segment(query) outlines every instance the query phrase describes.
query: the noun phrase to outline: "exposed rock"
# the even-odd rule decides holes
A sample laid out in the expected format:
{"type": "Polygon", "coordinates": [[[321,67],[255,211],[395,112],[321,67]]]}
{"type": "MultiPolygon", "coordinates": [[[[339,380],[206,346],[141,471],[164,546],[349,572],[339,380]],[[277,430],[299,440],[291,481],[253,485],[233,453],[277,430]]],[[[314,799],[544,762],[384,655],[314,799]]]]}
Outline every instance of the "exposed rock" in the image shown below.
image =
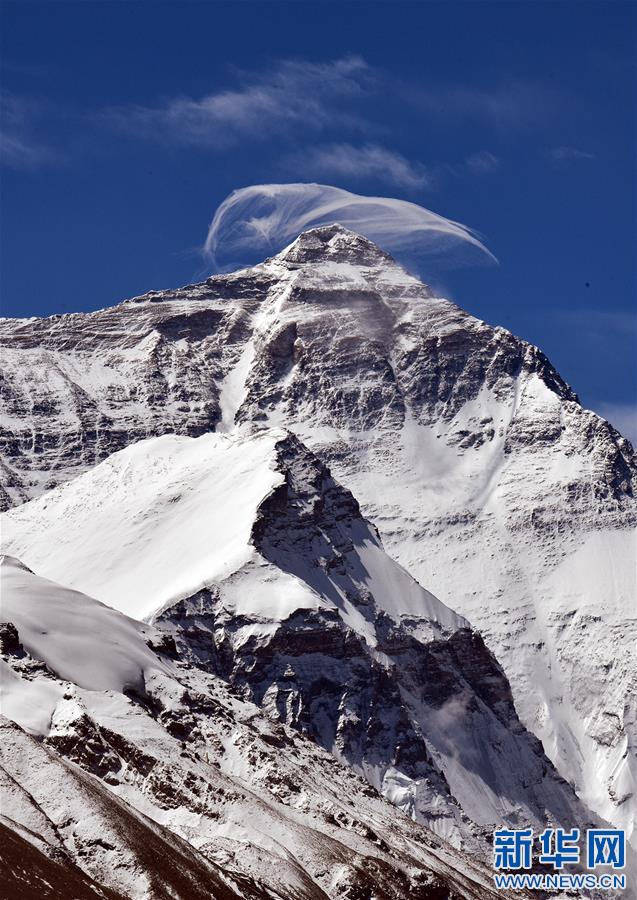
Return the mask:
{"type": "Polygon", "coordinates": [[[82,636],[91,656],[69,660],[82,686],[52,676],[25,680],[18,660],[3,664],[3,684],[10,699],[19,695],[24,702],[13,714],[43,741],[27,734],[16,722],[0,720],[0,774],[3,820],[13,834],[4,848],[10,869],[1,876],[24,885],[24,897],[37,889],[41,872],[55,898],[63,882],[74,896],[147,900],[216,898],[322,900],[370,896],[403,900],[424,896],[494,899],[489,870],[405,816],[313,742],[285,726],[271,724],[254,705],[236,698],[222,680],[181,660],[165,662],[148,650],[147,641],[161,642],[161,634],[91,600],[47,581],[48,598],[41,593],[42,579],[10,563],[3,566],[3,597],[21,610],[17,619],[26,643],[37,648],[49,670],[58,662],[60,639],[71,649],[82,636]],[[145,703],[133,702],[119,690],[101,690],[105,677],[114,682],[140,665],[143,672],[145,703]],[[70,613],[64,639],[55,633],[54,622],[62,606],[70,613]],[[29,873],[11,850],[23,839],[28,843],[29,873]],[[106,773],[97,768],[93,750],[100,741],[97,758],[119,762],[106,773]],[[126,649],[123,657],[113,659],[106,636],[126,649]],[[179,721],[192,723],[187,734],[176,734],[172,726],[179,721]],[[35,612],[46,632],[43,638],[30,623],[35,612]],[[101,634],[90,637],[96,616],[101,622],[101,634]]]}

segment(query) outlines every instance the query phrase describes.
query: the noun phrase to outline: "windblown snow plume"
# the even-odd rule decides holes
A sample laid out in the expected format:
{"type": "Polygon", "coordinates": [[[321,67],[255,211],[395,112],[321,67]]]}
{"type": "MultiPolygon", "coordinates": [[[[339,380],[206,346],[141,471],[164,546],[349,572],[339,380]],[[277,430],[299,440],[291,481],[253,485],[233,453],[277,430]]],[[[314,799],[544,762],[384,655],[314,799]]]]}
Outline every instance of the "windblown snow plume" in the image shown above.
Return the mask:
{"type": "Polygon", "coordinates": [[[465,225],[446,218],[412,202],[386,197],[369,197],[355,194],[337,187],[312,183],[282,184],[254,185],[234,191],[219,206],[210,225],[203,249],[204,254],[217,270],[278,252],[306,229],[336,222],[376,242],[384,249],[397,255],[444,258],[446,263],[455,265],[487,258],[496,260],[474,232],[465,225]]]}

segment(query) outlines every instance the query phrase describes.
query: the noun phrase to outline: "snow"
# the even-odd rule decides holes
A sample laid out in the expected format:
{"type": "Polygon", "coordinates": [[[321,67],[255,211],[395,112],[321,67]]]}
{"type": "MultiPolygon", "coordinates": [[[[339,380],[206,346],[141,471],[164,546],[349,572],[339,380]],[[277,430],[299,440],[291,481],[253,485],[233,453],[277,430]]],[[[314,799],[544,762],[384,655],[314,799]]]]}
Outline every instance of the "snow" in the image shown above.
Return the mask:
{"type": "MultiPolygon", "coordinates": [[[[230,695],[226,686],[209,674],[177,662],[161,663],[145,644],[146,628],[96,601],[35,575],[17,560],[5,557],[1,564],[3,615],[15,622],[26,649],[53,671],[34,675],[33,663],[22,669],[20,659],[2,662],[2,711],[42,740],[32,741],[4,718],[0,748],[4,819],[35,843],[41,842],[69,854],[90,876],[135,900],[152,900],[166,871],[156,865],[157,853],[170,854],[184,868],[189,858],[179,837],[202,849],[198,881],[209,872],[204,857],[230,866],[230,870],[258,876],[278,896],[293,896],[298,889],[319,884],[335,898],[353,876],[352,863],[360,865],[373,854],[390,866],[408,867],[412,874],[429,867],[452,880],[462,896],[482,896],[489,873],[392,809],[310,741],[279,727],[276,748],[264,740],[274,727],[254,707],[230,695]],[[205,700],[187,746],[142,706],[121,694],[138,672],[144,677],[144,692],[163,710],[188,719],[188,702],[205,700]],[[91,754],[108,752],[114,766],[107,784],[81,770],[91,765],[91,754]],[[74,766],[53,750],[59,740],[74,766]]],[[[170,890],[160,896],[187,896],[170,890]]]]}
{"type": "MultiPolygon", "coordinates": [[[[404,626],[405,653],[413,653],[414,672],[427,656],[424,648],[409,650],[415,638],[425,644],[443,639],[469,624],[422,587],[385,552],[374,529],[358,515],[356,502],[331,480],[321,465],[284,431],[247,428],[196,438],[163,437],[142,441],[109,458],[89,472],[4,516],[3,535],[7,550],[50,578],[66,578],[73,587],[129,614],[150,619],[172,601],[191,596],[204,585],[211,589],[205,601],[216,631],[240,661],[241,648],[250,640],[246,659],[262,660],[252,648],[285,646],[287,636],[292,657],[304,626],[285,622],[296,610],[337,610],[342,619],[368,645],[369,658],[360,651],[361,673],[367,665],[385,667],[391,680],[396,662],[382,647],[390,621],[404,626]],[[286,477],[288,485],[287,502],[265,503],[286,477]],[[258,537],[251,537],[256,522],[264,526],[258,537]]],[[[437,712],[431,701],[408,696],[411,688],[398,681],[403,702],[395,711],[420,735],[439,766],[431,777],[444,777],[465,813],[480,823],[523,820],[538,824],[547,808],[560,822],[583,821],[583,815],[570,790],[556,787],[555,774],[541,771],[535,747],[512,714],[507,724],[466,685],[472,708],[450,724],[450,706],[437,712]],[[525,783],[524,772],[534,772],[531,787],[525,783]]],[[[143,642],[138,660],[139,625],[119,615],[114,621],[128,630],[115,643],[132,642],[134,671],[101,669],[100,649],[76,650],[74,623],[82,623],[82,613],[70,612],[69,642],[76,671],[68,669],[68,646],[54,657],[55,641],[45,647],[26,634],[39,656],[54,660],[55,671],[92,691],[82,697],[83,706],[111,730],[124,719],[128,737],[136,727],[124,700],[112,697],[129,683],[148,686],[162,679],[157,664],[143,642]],[[94,655],[96,669],[88,680],[84,668],[94,655]]],[[[391,747],[383,745],[382,728],[378,746],[353,751],[346,761],[419,821],[427,821],[433,807],[433,826],[447,837],[473,839],[456,803],[440,786],[427,788],[428,778],[419,773],[386,774],[387,765],[393,768],[391,747]]],[[[327,646],[326,653],[299,657],[296,678],[342,678],[349,664],[327,646]]],[[[56,730],[74,722],[81,713],[70,701],[49,710],[56,730]]],[[[319,714],[315,734],[339,759],[342,751],[331,727],[323,732],[319,714]]],[[[106,607],[96,604],[88,622],[101,613],[107,620],[95,621],[95,634],[112,632],[106,607]]],[[[277,681],[263,684],[263,706],[280,703],[277,681]]],[[[450,661],[450,683],[464,684],[450,661]]],[[[87,600],[67,591],[80,609],[87,600]]],[[[145,734],[146,747],[156,738],[145,734]]],[[[117,654],[106,654],[116,666],[117,654]]]]}
{"type": "MultiPolygon", "coordinates": [[[[363,511],[380,529],[387,552],[449,606],[465,615],[481,632],[511,680],[517,709],[525,725],[541,739],[546,753],[593,811],[635,837],[635,807],[628,798],[637,792],[637,768],[634,747],[635,713],[631,712],[631,673],[637,670],[635,657],[636,537],[633,529],[599,529],[580,536],[574,527],[550,538],[559,551],[549,556],[548,543],[519,529],[516,537],[511,534],[510,518],[545,502],[534,498],[538,489],[559,498],[563,485],[580,480],[590,461],[575,451],[538,455],[530,450],[524,465],[502,451],[507,428],[512,417],[547,417],[547,408],[558,415],[558,400],[537,378],[520,385],[513,404],[509,406],[484,387],[476,399],[466,403],[450,423],[420,426],[409,413],[394,443],[389,463],[379,455],[339,476],[362,502],[363,511]],[[478,420],[490,418],[496,437],[467,452],[449,441],[449,434],[464,429],[473,431],[478,420]]],[[[313,447],[326,446],[326,434],[302,427],[299,434],[313,447]]],[[[373,438],[360,435],[361,445],[373,438]]]]}
{"type": "MultiPolygon", "coordinates": [[[[495,379],[482,372],[480,365],[495,366],[494,356],[478,362],[478,390],[449,415],[445,407],[432,412],[406,400],[403,419],[389,419],[386,428],[358,429],[352,424],[378,369],[355,360],[349,372],[333,355],[322,361],[347,333],[353,341],[377,340],[384,350],[372,359],[378,366],[384,358],[396,374],[399,356],[422,348],[423,341],[458,335],[466,345],[491,341],[505,353],[513,338],[505,329],[492,329],[441,298],[431,297],[426,288],[391,263],[374,270],[358,265],[358,276],[330,261],[321,260],[294,271],[295,284],[311,295],[311,303],[289,303],[282,311],[286,321],[298,323],[300,341],[309,349],[304,365],[319,381],[315,392],[298,371],[278,387],[285,393],[268,414],[268,423],[290,428],[313,450],[330,461],[335,475],[360,501],[364,515],[380,529],[385,549],[419,581],[479,629],[509,676],[522,722],[540,737],[550,758],[596,813],[633,830],[634,806],[625,801],[636,776],[630,773],[634,758],[627,749],[635,739],[635,715],[624,704],[634,666],[636,576],[634,529],[620,526],[635,516],[635,502],[625,496],[623,512],[614,512],[605,480],[616,448],[604,444],[598,420],[555,390],[535,371],[495,379]],[[350,396],[350,407],[338,423],[334,410],[341,395],[350,396]],[[361,304],[355,292],[363,283],[376,302],[361,304]],[[343,291],[337,318],[328,300],[339,288],[343,291]],[[478,444],[463,446],[463,434],[485,436],[478,444]],[[616,549],[588,552],[597,545],[616,549]],[[607,668],[614,659],[612,679],[607,668]]],[[[397,381],[408,397],[410,371],[397,381]]],[[[520,342],[520,351],[528,360],[537,350],[520,342]]]]}
{"type": "Polygon", "coordinates": [[[219,401],[221,412],[221,423],[217,428],[217,432],[228,432],[232,430],[235,424],[235,417],[247,394],[246,382],[254,357],[255,348],[253,342],[248,342],[243,349],[235,366],[229,370],[222,383],[220,389],[219,401]]]}
{"type": "Polygon", "coordinates": [[[253,620],[253,624],[242,626],[238,631],[238,639],[241,643],[257,632],[264,634],[271,632],[271,626],[282,621],[299,609],[315,609],[332,606],[302,580],[270,565],[255,553],[247,565],[227,578],[223,584],[223,606],[235,616],[253,620]]]}
{"type": "Polygon", "coordinates": [[[26,680],[17,675],[7,663],[0,659],[0,709],[3,715],[16,722],[30,733],[40,735],[48,732],[55,707],[62,697],[65,690],[59,683],[43,677],[37,677],[31,680],[26,680]]]}
{"type": "Polygon", "coordinates": [[[197,439],[168,435],[132,445],[72,482],[10,512],[3,524],[3,547],[45,576],[76,588],[137,619],[147,618],[175,599],[190,596],[208,584],[222,580],[241,568],[254,554],[248,540],[259,502],[282,480],[273,463],[274,446],[284,433],[272,431],[252,438],[208,433],[197,439]]]}
{"type": "MultiPolygon", "coordinates": [[[[273,461],[274,435],[248,436],[234,421],[262,420],[264,387],[275,397],[265,424],[292,429],[321,456],[361,503],[364,515],[380,529],[386,554],[367,536],[356,541],[352,560],[358,584],[364,584],[393,618],[414,617],[414,606],[449,628],[462,621],[387,561],[387,554],[477,626],[507,672],[522,721],[540,737],[551,759],[598,814],[631,830],[634,813],[634,712],[626,701],[634,697],[635,535],[621,524],[629,518],[629,501],[613,515],[608,476],[617,446],[602,443],[598,419],[548,386],[536,373],[497,368],[497,354],[514,339],[503,328],[494,330],[438,297],[390,261],[371,266],[328,259],[307,264],[286,262],[284,254],[239,275],[274,280],[245,329],[245,345],[206,356],[176,340],[169,348],[168,385],[190,390],[202,367],[205,392],[194,393],[187,416],[219,385],[223,434],[197,440],[169,437],[132,446],[76,481],[9,513],[3,527],[8,549],[43,574],[78,588],[138,618],[150,618],[161,607],[212,582],[223,582],[227,611],[253,620],[238,631],[239,640],[271,633],[274,624],[298,608],[316,608],[329,602],[373,646],[374,632],[364,614],[350,603],[336,579],[322,579],[320,588],[305,569],[297,577],[265,564],[248,542],[258,505],[281,480],[273,461]],[[481,383],[476,397],[458,375],[452,388],[466,390],[469,400],[426,408],[435,391],[392,418],[388,403],[379,425],[360,428],[358,400],[380,388],[377,373],[387,362],[404,397],[433,373],[430,361],[400,370],[402,356],[456,337],[470,356],[469,379],[481,383]],[[276,329],[297,322],[303,364],[269,379],[260,352],[276,329]],[[340,340],[363,347],[371,358],[337,358],[340,340]],[[480,436],[489,428],[494,435],[475,446],[462,446],[462,432],[480,436]]],[[[8,352],[6,369],[17,386],[17,409],[50,385],[54,414],[43,454],[35,452],[38,416],[22,417],[21,445],[29,461],[27,492],[41,492],[48,477],[69,478],[79,461],[65,451],[66,427],[73,418],[75,390],[103,410],[133,436],[185,426],[172,393],[158,410],[129,396],[128,387],[147,376],[143,367],[160,342],[154,330],[135,346],[152,314],[161,322],[159,302],[124,306],[110,312],[108,322],[83,319],[94,343],[87,352],[29,350],[8,352]]],[[[210,302],[204,284],[163,299],[168,317],[204,307],[244,311],[243,299],[210,302]]],[[[77,423],[82,443],[93,424],[77,423]]],[[[92,465],[96,458],[82,455],[81,466],[92,465]]],[[[519,342],[523,355],[535,349],[519,342]]]]}
{"type": "MultiPolygon", "coordinates": [[[[415,581],[403,568],[397,565],[385,552],[377,540],[370,540],[369,536],[359,528],[354,540],[357,554],[364,573],[363,580],[374,597],[380,598],[379,605],[389,616],[397,621],[406,618],[438,623],[444,632],[449,633],[469,625],[467,621],[442,603],[432,594],[415,581]]],[[[418,635],[417,627],[413,632],[418,635]]]]}
{"type": "MultiPolygon", "coordinates": [[[[559,614],[553,609],[545,612],[547,639],[554,646],[557,631],[567,647],[563,655],[569,670],[574,673],[573,703],[561,703],[553,717],[557,724],[546,721],[543,737],[549,755],[564,756],[570,748],[559,744],[562,734],[572,735],[573,745],[581,749],[577,786],[601,815],[626,831],[627,837],[635,843],[635,797],[637,793],[637,756],[633,731],[637,710],[634,681],[637,670],[637,603],[637,574],[628,567],[613,566],[615,560],[633,558],[637,541],[630,529],[593,533],[552,571],[548,572],[542,586],[547,598],[563,595],[565,601],[559,614]],[[609,571],[614,575],[612,585],[607,582],[609,571]],[[596,652],[591,654],[590,646],[595,645],[596,652]]],[[[537,686],[547,703],[552,699],[546,683],[537,686]]]]}
{"type": "MultiPolygon", "coordinates": [[[[13,557],[3,556],[0,561],[1,618],[16,625],[22,646],[34,659],[42,661],[63,680],[92,692],[115,691],[122,693],[129,689],[143,692],[146,678],[153,669],[165,670],[163,666],[147,645],[142,625],[85,595],[38,576],[13,557]]],[[[31,733],[46,734],[64,691],[60,684],[43,673],[29,681],[21,678],[1,659],[2,676],[0,683],[0,705],[3,712],[31,733]]]]}
{"type": "Polygon", "coordinates": [[[237,429],[231,434],[209,434],[196,438],[166,436],[142,441],[117,453],[92,470],[40,498],[8,512],[3,518],[3,548],[49,578],[65,583],[137,619],[148,619],[174,601],[191,596],[202,588],[224,582],[223,605],[236,616],[250,617],[254,623],[243,638],[260,629],[268,633],[268,623],[284,620],[296,610],[337,606],[344,620],[373,647],[376,641],[373,625],[349,599],[349,587],[368,590],[378,608],[398,622],[405,616],[420,623],[414,628],[429,640],[433,625],[448,634],[468,624],[413,580],[410,575],[387,556],[373,531],[363,521],[346,525],[354,549],[347,557],[348,577],[342,582],[316,568],[313,561],[288,552],[284,546],[277,551],[279,568],[266,563],[249,542],[260,504],[284,478],[276,469],[275,445],[285,437],[284,431],[237,429]]]}
{"type": "Polygon", "coordinates": [[[14,558],[5,556],[0,559],[0,581],[2,593],[2,616],[4,620],[14,623],[18,629],[21,643],[34,658],[44,660],[62,678],[89,690],[100,691],[112,690],[122,692],[129,688],[139,689],[143,687],[145,670],[159,666],[157,658],[147,646],[139,623],[82,594],[36,575],[14,558]]]}

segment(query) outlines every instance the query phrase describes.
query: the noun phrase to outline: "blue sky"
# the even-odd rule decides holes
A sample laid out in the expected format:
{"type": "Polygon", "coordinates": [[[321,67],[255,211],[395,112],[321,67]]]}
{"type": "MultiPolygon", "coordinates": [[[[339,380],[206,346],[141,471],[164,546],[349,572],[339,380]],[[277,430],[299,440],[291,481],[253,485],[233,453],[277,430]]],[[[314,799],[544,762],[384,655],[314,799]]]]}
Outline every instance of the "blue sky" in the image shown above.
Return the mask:
{"type": "Polygon", "coordinates": [[[360,193],[406,199],[478,230],[500,264],[453,268],[454,260],[414,263],[426,278],[480,318],[507,327],[543,348],[586,405],[604,412],[628,433],[636,402],[635,111],[637,107],[636,4],[616,2],[303,2],[6,2],[2,3],[2,314],[38,315],[98,308],[145,291],[184,284],[200,277],[206,264],[200,253],[214,209],[234,189],[257,183],[317,181],[360,193]]]}

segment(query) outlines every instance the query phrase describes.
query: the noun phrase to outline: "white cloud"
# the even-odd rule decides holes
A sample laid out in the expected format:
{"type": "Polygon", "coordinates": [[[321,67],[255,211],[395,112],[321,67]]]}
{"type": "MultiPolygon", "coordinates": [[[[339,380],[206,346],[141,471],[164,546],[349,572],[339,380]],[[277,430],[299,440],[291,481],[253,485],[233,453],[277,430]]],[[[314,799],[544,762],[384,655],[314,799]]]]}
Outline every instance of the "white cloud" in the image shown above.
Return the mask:
{"type": "Polygon", "coordinates": [[[563,145],[552,148],[547,151],[547,157],[552,161],[556,163],[567,163],[573,161],[588,161],[597,159],[596,154],[570,146],[563,145]]]}
{"type": "Polygon", "coordinates": [[[210,225],[203,249],[204,254],[216,267],[262,258],[280,250],[298,236],[303,230],[325,224],[338,223],[371,239],[390,252],[412,252],[429,257],[457,257],[460,251],[472,251],[475,258],[495,259],[471,229],[411,202],[393,198],[362,196],[330,185],[298,183],[255,185],[238,190],[229,195],[217,209],[210,225]]]}
{"type": "Polygon", "coordinates": [[[0,133],[0,161],[4,165],[18,169],[32,169],[53,160],[55,156],[51,149],[36,137],[34,131],[34,122],[39,112],[39,106],[33,101],[18,97],[3,90],[0,94],[0,118],[2,122],[2,129],[0,133]]]}
{"type": "Polygon", "coordinates": [[[0,132],[0,160],[2,164],[12,168],[23,169],[33,168],[50,159],[50,155],[47,149],[20,135],[6,131],[0,132]]]}
{"type": "Polygon", "coordinates": [[[500,162],[499,158],[489,151],[484,150],[474,153],[466,158],[464,164],[465,168],[472,174],[491,174],[498,170],[500,166],[500,162]]]}
{"type": "Polygon", "coordinates": [[[479,120],[487,122],[499,130],[535,130],[546,126],[557,114],[564,102],[564,95],[554,87],[526,81],[508,80],[504,83],[487,86],[439,84],[420,90],[409,92],[412,102],[436,116],[457,119],[479,120]]]}
{"type": "Polygon", "coordinates": [[[483,150],[471,154],[461,161],[453,163],[449,162],[438,165],[432,168],[437,180],[441,180],[447,177],[458,177],[463,178],[469,176],[481,176],[490,175],[499,170],[501,162],[499,158],[489,151],[483,150]]]}
{"type": "Polygon", "coordinates": [[[261,75],[247,75],[243,85],[235,89],[216,92],[200,98],[177,97],[160,106],[136,106],[111,109],[101,114],[108,122],[139,136],[173,142],[224,148],[244,139],[261,140],[280,134],[292,126],[301,124],[315,131],[338,123],[362,130],[365,124],[352,113],[340,107],[343,102],[363,95],[372,77],[371,71],[362,58],[352,56],[325,63],[312,63],[305,61],[283,61],[275,68],[261,75]]]}
{"type": "Polygon", "coordinates": [[[361,180],[374,179],[405,188],[417,189],[432,185],[433,178],[423,165],[411,162],[399,153],[375,144],[369,144],[359,147],[346,143],[338,143],[311,147],[288,158],[286,166],[301,174],[304,178],[343,177],[352,180],[361,180]]]}
{"type": "Polygon", "coordinates": [[[596,405],[595,411],[600,415],[611,423],[621,434],[629,439],[633,445],[637,448],[637,404],[623,403],[601,403],[596,405]]]}

